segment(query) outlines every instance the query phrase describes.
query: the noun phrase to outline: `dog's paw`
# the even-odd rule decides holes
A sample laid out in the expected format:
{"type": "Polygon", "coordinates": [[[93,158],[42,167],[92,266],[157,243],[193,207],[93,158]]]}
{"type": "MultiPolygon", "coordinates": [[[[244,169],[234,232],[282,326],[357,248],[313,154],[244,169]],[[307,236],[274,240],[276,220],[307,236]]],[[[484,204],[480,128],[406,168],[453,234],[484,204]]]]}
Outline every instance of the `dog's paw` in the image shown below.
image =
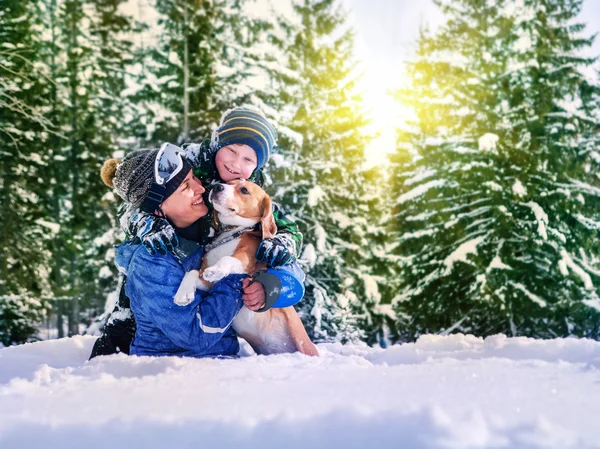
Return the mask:
{"type": "Polygon", "coordinates": [[[209,282],[213,283],[218,281],[224,278],[229,272],[224,271],[218,264],[211,267],[206,268],[203,272],[202,278],[209,282]]]}
{"type": "Polygon", "coordinates": [[[318,356],[320,355],[315,345],[309,340],[296,340],[295,343],[298,351],[303,354],[310,356],[318,356]]]}
{"type": "Polygon", "coordinates": [[[196,287],[196,282],[200,273],[196,270],[192,270],[194,271],[187,272],[184,277],[177,292],[174,297],[174,301],[176,305],[182,306],[186,306],[194,300],[196,287]]]}

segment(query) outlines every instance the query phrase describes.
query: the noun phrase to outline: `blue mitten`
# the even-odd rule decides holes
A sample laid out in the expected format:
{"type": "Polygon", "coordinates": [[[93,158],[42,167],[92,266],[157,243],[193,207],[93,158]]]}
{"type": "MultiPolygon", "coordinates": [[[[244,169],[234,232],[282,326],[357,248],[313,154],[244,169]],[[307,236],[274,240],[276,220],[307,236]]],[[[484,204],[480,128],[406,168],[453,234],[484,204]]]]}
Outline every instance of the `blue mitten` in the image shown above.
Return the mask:
{"type": "Polygon", "coordinates": [[[157,253],[164,254],[173,252],[178,247],[179,243],[177,236],[173,228],[167,220],[154,215],[141,212],[132,216],[129,228],[130,234],[138,237],[149,253],[153,255],[157,253]]]}
{"type": "Polygon", "coordinates": [[[259,246],[256,255],[257,261],[265,261],[269,267],[277,267],[287,265],[295,262],[294,246],[290,239],[288,239],[286,235],[282,234],[272,238],[264,239],[259,246]]]}

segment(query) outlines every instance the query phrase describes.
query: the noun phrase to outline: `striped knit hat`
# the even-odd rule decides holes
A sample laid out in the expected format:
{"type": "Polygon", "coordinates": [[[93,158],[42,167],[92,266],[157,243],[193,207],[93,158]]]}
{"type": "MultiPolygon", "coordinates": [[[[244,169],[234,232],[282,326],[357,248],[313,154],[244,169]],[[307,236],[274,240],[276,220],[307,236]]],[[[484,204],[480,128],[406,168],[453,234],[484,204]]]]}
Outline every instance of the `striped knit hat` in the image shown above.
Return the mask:
{"type": "Polygon", "coordinates": [[[222,117],[219,126],[213,133],[211,141],[211,150],[216,153],[220,148],[233,144],[244,144],[250,146],[255,152],[257,156],[257,166],[255,171],[261,169],[266,163],[270,157],[272,149],[276,144],[278,135],[274,128],[262,112],[246,107],[236,107],[225,112],[222,117]]]}

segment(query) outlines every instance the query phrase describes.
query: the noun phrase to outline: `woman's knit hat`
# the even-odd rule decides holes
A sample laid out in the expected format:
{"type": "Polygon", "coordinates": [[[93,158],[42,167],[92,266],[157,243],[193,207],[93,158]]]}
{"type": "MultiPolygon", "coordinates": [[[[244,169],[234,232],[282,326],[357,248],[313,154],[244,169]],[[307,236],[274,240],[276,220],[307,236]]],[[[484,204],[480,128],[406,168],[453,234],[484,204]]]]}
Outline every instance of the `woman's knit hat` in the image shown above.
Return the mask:
{"type": "Polygon", "coordinates": [[[101,172],[101,178],[106,185],[114,189],[117,194],[126,202],[147,212],[154,213],[160,204],[176,191],[192,168],[188,161],[183,157],[183,167],[181,171],[164,185],[164,189],[158,194],[152,189],[155,179],[155,162],[159,149],[140,149],[127,154],[123,160],[111,159],[104,162],[101,172]],[[152,191],[152,195],[148,195],[152,191]]]}
{"type": "Polygon", "coordinates": [[[257,156],[257,166],[255,171],[261,169],[266,163],[270,157],[272,149],[276,145],[278,136],[274,128],[261,111],[245,107],[236,107],[225,112],[222,117],[218,128],[213,132],[211,142],[211,149],[214,153],[221,148],[233,144],[244,144],[250,146],[255,152],[257,156]]]}

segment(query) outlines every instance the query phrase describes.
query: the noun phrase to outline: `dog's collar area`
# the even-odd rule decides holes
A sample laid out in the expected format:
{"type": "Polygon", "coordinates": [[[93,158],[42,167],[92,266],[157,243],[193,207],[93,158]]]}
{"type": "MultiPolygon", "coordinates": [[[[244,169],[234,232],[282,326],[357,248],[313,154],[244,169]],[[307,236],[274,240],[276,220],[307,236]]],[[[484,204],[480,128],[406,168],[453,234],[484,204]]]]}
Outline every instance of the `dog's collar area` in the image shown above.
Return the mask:
{"type": "Polygon", "coordinates": [[[238,225],[229,225],[221,223],[220,222],[218,228],[217,232],[217,236],[223,233],[229,232],[238,229],[242,231],[242,232],[246,232],[252,230],[259,230],[260,228],[260,223],[251,226],[241,227],[238,225]]]}
{"type": "Polygon", "coordinates": [[[256,223],[258,224],[248,227],[243,227],[232,225],[224,225],[220,224],[218,232],[216,237],[212,241],[205,245],[205,254],[212,250],[220,246],[230,242],[238,238],[243,234],[250,231],[258,231],[260,228],[260,223],[256,223]],[[237,230],[229,235],[222,237],[223,233],[231,232],[231,231],[237,230]]]}

